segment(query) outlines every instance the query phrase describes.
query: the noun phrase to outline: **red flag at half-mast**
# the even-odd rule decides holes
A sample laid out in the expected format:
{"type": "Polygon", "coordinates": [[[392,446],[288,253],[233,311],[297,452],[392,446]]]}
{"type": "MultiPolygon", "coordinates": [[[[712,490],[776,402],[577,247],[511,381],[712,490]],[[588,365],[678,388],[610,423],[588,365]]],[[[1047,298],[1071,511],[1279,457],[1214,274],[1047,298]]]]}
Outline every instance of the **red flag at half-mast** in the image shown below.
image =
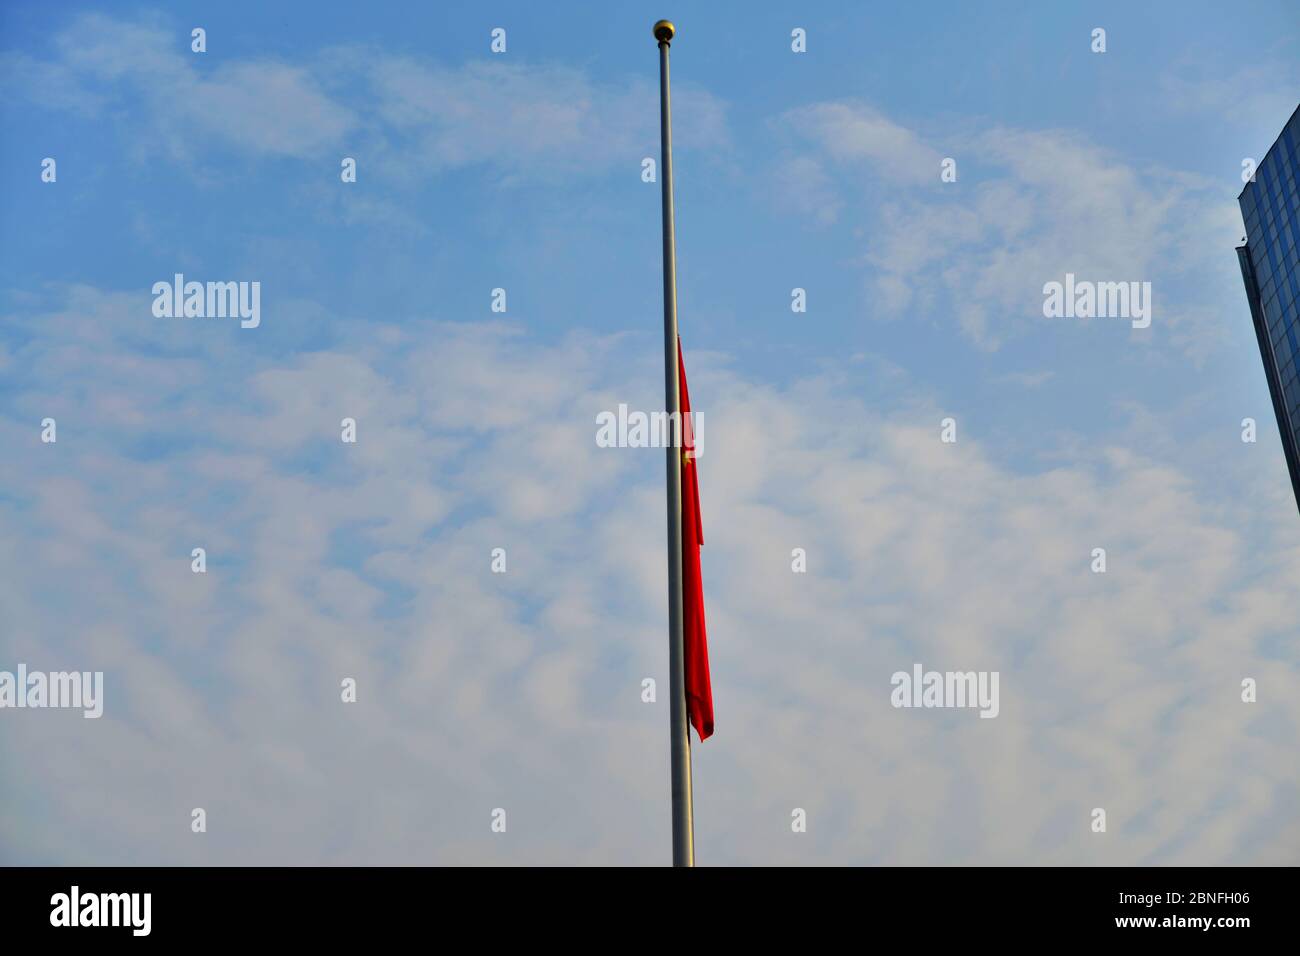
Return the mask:
{"type": "Polygon", "coordinates": [[[700,555],[703,539],[690,404],[679,336],[678,345],[682,449],[681,488],[682,511],[682,565],[684,628],[684,677],[688,720],[702,740],[708,738],[714,731],[713,708],[710,681],[700,555]]]}

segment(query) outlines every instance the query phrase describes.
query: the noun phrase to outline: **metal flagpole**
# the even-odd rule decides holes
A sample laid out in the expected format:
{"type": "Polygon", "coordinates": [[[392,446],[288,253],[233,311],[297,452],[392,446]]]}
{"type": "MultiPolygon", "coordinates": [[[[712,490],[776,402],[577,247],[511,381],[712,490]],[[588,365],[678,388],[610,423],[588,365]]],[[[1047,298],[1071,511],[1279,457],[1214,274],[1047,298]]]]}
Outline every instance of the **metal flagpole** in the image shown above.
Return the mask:
{"type": "Polygon", "coordinates": [[[670,647],[670,740],[673,866],[694,866],[690,738],[686,709],[684,673],[684,617],[682,584],[681,427],[675,273],[675,235],[673,201],[669,69],[669,48],[676,29],[670,21],[662,20],[654,24],[653,33],[658,42],[660,69],[661,168],[664,306],[665,379],[666,407],[674,434],[667,450],[667,517],[670,647]]]}

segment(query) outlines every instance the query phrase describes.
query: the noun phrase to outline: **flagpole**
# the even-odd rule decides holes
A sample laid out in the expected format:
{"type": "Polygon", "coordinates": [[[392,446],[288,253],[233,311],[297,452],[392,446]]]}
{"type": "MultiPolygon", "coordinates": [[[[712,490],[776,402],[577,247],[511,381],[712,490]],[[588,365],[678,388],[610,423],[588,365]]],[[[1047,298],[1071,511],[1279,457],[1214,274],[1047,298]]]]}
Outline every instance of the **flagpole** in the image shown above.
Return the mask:
{"type": "Polygon", "coordinates": [[[693,825],[690,742],[686,708],[684,672],[684,618],[682,576],[681,427],[675,273],[675,234],[673,200],[669,71],[669,48],[676,29],[670,21],[662,20],[654,24],[653,33],[658,42],[660,71],[661,190],[662,208],[665,370],[666,410],[672,423],[673,439],[666,450],[669,610],[670,741],[673,866],[694,866],[693,825]]]}

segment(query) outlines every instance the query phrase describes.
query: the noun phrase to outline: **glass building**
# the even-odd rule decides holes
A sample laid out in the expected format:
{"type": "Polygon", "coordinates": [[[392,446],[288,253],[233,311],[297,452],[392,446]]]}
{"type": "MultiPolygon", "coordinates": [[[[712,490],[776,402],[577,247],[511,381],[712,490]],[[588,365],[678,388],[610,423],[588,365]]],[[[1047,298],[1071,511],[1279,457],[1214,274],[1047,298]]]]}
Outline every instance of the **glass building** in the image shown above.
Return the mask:
{"type": "Polygon", "coordinates": [[[1263,363],[1280,431],[1291,482],[1300,509],[1300,382],[1298,375],[1300,352],[1300,233],[1300,195],[1297,191],[1297,181],[1300,177],[1300,106],[1295,110],[1280,135],[1256,168],[1254,180],[1247,183],[1238,200],[1246,228],[1246,242],[1237,252],[1263,363]]]}

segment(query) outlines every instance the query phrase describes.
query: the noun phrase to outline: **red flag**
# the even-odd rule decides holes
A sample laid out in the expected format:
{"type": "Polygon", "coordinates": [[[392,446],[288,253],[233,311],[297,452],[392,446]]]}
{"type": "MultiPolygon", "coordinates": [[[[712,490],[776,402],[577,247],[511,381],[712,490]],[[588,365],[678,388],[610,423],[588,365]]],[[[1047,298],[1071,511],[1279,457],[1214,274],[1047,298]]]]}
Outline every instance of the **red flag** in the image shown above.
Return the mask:
{"type": "Polygon", "coordinates": [[[703,540],[695,457],[693,423],[690,419],[690,403],[679,337],[678,343],[682,450],[682,567],[684,622],[684,673],[688,718],[702,741],[713,733],[714,726],[701,572],[700,552],[703,540]]]}

